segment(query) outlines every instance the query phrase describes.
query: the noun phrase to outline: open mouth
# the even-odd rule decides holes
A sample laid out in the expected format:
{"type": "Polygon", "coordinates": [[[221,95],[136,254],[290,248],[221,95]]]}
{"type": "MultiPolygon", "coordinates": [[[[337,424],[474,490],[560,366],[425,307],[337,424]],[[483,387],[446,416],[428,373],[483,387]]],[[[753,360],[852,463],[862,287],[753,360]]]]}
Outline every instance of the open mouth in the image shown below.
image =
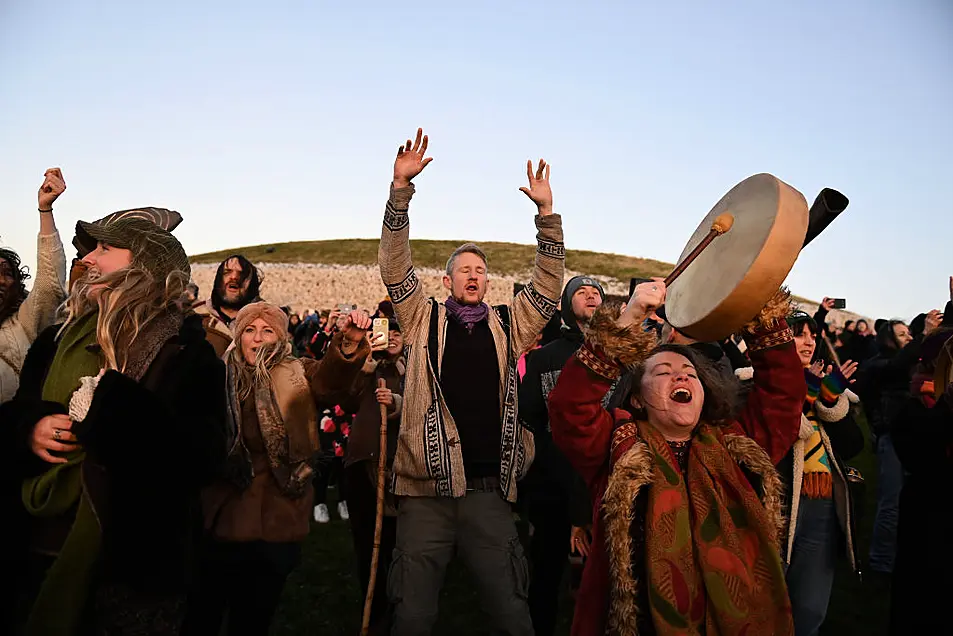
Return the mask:
{"type": "Polygon", "coordinates": [[[478,289],[478,285],[474,284],[468,284],[465,288],[466,291],[472,293],[477,293],[479,288],[478,289]]]}
{"type": "Polygon", "coordinates": [[[676,389],[670,394],[670,398],[675,402],[685,404],[691,402],[692,398],[692,392],[686,388],[681,387],[676,389]]]}

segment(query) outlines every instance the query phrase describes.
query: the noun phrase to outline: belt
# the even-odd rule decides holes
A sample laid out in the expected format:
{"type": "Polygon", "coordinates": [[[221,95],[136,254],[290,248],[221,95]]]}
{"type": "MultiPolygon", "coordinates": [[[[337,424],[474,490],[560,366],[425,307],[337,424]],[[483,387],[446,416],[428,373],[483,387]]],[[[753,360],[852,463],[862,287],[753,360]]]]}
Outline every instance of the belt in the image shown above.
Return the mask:
{"type": "Polygon", "coordinates": [[[496,477],[483,477],[479,478],[466,479],[466,492],[495,492],[499,490],[499,479],[496,477]]]}

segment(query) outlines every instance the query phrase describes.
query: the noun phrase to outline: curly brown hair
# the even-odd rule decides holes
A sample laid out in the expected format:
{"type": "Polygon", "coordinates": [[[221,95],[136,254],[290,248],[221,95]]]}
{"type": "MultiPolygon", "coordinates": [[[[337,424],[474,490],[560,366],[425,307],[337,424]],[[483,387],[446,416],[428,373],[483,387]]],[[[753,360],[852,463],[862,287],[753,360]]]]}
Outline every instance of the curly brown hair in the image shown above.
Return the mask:
{"type": "Polygon", "coordinates": [[[0,260],[6,261],[9,266],[14,282],[15,289],[11,297],[0,300],[0,320],[3,320],[17,311],[22,303],[26,298],[28,293],[24,282],[31,278],[28,267],[22,265],[19,255],[13,250],[5,248],[0,248],[0,260]]]}
{"type": "MultiPolygon", "coordinates": [[[[663,344],[652,350],[640,365],[635,367],[632,372],[623,376],[610,402],[611,407],[633,410],[632,399],[639,396],[642,378],[646,370],[646,364],[654,355],[665,352],[672,352],[686,357],[695,368],[704,391],[704,402],[700,418],[713,424],[720,424],[732,418],[737,398],[737,386],[730,384],[727,378],[717,371],[707,357],[688,346],[676,344],[663,344]]],[[[645,419],[645,411],[632,413],[637,419],[645,419]]]]}

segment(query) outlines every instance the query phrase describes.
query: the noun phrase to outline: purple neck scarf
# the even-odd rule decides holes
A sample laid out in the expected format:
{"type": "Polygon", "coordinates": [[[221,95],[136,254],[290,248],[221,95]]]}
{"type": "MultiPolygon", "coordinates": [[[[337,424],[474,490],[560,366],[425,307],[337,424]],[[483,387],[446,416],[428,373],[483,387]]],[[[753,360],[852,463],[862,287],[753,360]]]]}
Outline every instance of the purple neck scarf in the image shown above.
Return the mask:
{"type": "Polygon", "coordinates": [[[487,318],[489,311],[489,306],[482,302],[476,305],[465,305],[460,303],[451,296],[446,299],[445,304],[448,314],[458,323],[466,327],[471,334],[475,324],[487,318]]]}

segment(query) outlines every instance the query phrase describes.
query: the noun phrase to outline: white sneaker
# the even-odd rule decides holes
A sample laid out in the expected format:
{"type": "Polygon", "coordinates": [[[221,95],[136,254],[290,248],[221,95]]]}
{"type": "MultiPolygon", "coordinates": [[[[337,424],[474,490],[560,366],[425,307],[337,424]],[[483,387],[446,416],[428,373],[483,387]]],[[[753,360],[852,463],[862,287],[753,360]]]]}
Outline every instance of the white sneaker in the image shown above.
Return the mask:
{"type": "Polygon", "coordinates": [[[342,520],[349,520],[349,513],[346,501],[343,501],[338,504],[338,511],[339,515],[342,520]]]}
{"type": "Polygon", "coordinates": [[[324,524],[329,522],[330,518],[328,509],[326,505],[322,503],[314,507],[314,519],[316,522],[324,524]]]}

